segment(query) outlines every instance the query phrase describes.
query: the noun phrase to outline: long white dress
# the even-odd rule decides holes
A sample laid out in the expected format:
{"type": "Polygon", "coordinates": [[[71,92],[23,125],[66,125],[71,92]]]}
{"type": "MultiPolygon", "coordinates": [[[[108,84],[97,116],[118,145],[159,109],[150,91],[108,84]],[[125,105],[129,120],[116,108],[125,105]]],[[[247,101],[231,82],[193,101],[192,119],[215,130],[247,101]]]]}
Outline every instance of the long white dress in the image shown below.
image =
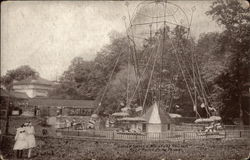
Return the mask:
{"type": "Polygon", "coordinates": [[[28,148],[32,148],[36,147],[35,136],[34,137],[35,131],[33,126],[27,126],[29,127],[25,127],[26,133],[26,140],[28,144],[28,148]]]}
{"type": "Polygon", "coordinates": [[[17,150],[21,150],[26,149],[28,148],[28,144],[26,140],[26,136],[25,129],[23,128],[18,128],[16,133],[15,140],[16,141],[14,145],[14,148],[12,149],[17,150]]]}

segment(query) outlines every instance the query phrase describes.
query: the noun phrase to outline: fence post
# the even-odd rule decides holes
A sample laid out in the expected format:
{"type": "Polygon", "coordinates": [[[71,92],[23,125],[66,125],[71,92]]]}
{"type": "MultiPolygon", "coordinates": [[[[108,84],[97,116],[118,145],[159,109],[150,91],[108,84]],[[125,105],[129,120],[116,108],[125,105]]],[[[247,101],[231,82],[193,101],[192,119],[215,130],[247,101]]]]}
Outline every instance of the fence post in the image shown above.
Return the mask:
{"type": "Polygon", "coordinates": [[[186,137],[185,136],[185,132],[183,132],[183,140],[184,142],[186,137]]]}
{"type": "Polygon", "coordinates": [[[112,134],[112,139],[115,139],[115,131],[113,131],[112,134]]]}
{"type": "Polygon", "coordinates": [[[224,136],[225,140],[227,136],[226,129],[225,131],[225,138],[224,136]]]}
{"type": "Polygon", "coordinates": [[[241,131],[239,131],[240,135],[239,133],[241,139],[241,131]]]}

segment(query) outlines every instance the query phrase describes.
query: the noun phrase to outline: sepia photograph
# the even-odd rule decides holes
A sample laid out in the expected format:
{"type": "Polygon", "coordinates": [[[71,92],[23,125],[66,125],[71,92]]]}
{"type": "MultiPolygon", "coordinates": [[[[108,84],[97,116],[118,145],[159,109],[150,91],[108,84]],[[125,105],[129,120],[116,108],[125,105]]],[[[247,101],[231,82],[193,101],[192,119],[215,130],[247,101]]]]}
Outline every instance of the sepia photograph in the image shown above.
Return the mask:
{"type": "Polygon", "coordinates": [[[16,160],[20,159],[43,160],[250,160],[250,13],[249,0],[179,0],[101,1],[67,0],[35,1],[8,0],[1,3],[1,71],[0,83],[1,85],[0,100],[0,160],[16,160]]]}

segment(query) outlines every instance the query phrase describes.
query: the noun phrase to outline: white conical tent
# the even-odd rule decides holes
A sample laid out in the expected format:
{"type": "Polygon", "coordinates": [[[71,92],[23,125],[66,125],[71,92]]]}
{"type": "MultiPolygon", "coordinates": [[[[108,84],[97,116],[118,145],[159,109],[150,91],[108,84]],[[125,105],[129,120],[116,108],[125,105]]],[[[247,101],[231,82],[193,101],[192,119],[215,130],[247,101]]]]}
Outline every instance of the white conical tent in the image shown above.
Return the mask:
{"type": "Polygon", "coordinates": [[[157,103],[154,103],[152,107],[151,115],[150,115],[148,123],[153,124],[161,124],[161,119],[160,118],[159,111],[157,103]]]}
{"type": "Polygon", "coordinates": [[[147,132],[160,132],[165,131],[164,126],[166,126],[166,124],[170,124],[171,122],[171,118],[168,113],[160,109],[157,103],[154,103],[147,111],[143,116],[147,123],[147,132]]]}

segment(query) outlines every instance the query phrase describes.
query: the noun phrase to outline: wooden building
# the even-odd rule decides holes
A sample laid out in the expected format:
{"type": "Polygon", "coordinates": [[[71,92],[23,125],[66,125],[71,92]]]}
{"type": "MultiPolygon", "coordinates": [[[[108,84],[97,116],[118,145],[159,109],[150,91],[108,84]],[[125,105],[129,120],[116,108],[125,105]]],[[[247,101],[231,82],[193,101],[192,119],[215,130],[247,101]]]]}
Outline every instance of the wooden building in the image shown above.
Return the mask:
{"type": "Polygon", "coordinates": [[[20,115],[26,113],[22,111],[26,110],[24,108],[28,107],[28,101],[29,97],[24,93],[11,91],[10,92],[1,88],[1,94],[0,98],[1,98],[0,108],[0,112],[1,118],[3,115],[3,117],[7,115],[7,109],[8,107],[9,115],[20,115]]]}
{"type": "Polygon", "coordinates": [[[45,79],[42,78],[37,75],[36,76],[32,76],[20,81],[15,81],[13,84],[13,90],[16,92],[20,92],[25,93],[27,94],[29,98],[40,97],[46,97],[48,96],[48,92],[53,89],[54,83],[45,79]]]}
{"type": "Polygon", "coordinates": [[[69,100],[61,99],[41,98],[34,98],[29,100],[29,106],[31,106],[34,110],[35,115],[38,116],[46,116],[50,117],[62,115],[60,116],[91,116],[91,115],[94,111],[94,109],[93,100],[69,100]]]}

